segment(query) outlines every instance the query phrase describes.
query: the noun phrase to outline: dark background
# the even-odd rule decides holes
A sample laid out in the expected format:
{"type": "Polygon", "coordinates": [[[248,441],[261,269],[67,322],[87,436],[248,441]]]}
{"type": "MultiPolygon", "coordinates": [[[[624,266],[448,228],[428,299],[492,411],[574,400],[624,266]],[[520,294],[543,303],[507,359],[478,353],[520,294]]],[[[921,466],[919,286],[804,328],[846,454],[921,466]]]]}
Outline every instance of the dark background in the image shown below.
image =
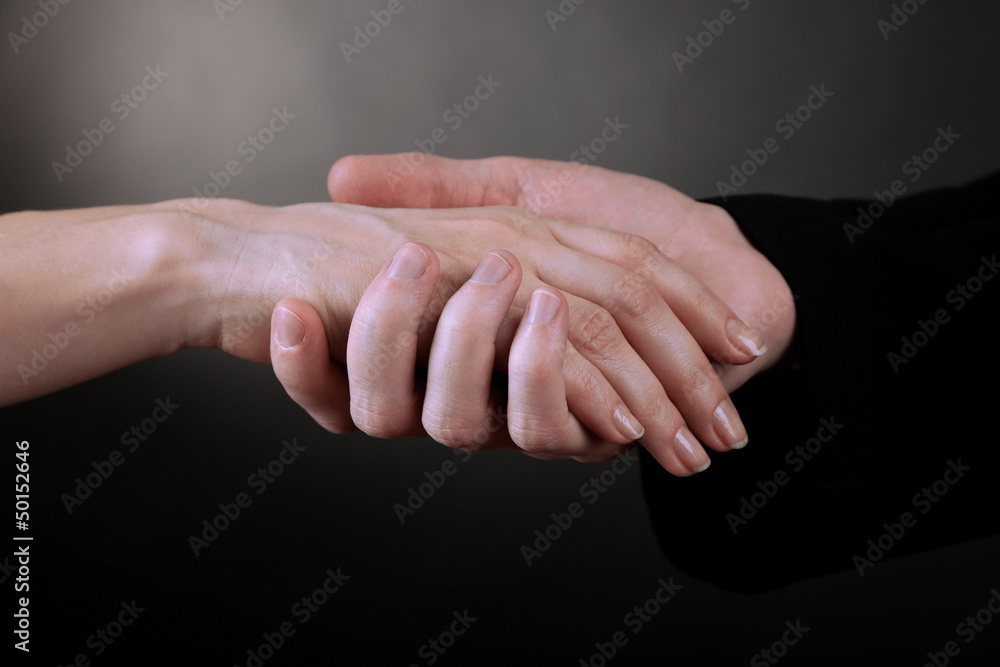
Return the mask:
{"type": "MultiPolygon", "coordinates": [[[[479,455],[466,463],[402,526],[392,508],[454,454],[429,440],[387,442],[325,433],[288,399],[270,370],[207,351],[187,351],[133,367],[51,396],[0,411],[4,441],[30,440],[32,455],[32,656],[38,664],[68,664],[81,652],[98,664],[148,663],[246,664],[247,652],[287,620],[298,630],[266,664],[428,664],[419,649],[466,609],[479,620],[437,661],[441,664],[578,664],[621,629],[630,637],[610,664],[745,665],[799,618],[810,630],[781,664],[920,664],[955,636],[955,624],[983,607],[1000,578],[997,536],[882,562],[862,578],[853,568],[756,596],[731,593],[687,576],[666,559],[651,528],[637,469],[628,472],[529,568],[519,551],[608,464],[545,463],[507,453],[479,455]],[[121,434],[150,416],[159,397],[181,406],[70,516],[60,498],[120,446],[121,434]],[[243,490],[254,502],[197,558],[187,538],[243,490]],[[640,633],[632,634],[622,618],[671,577],[684,588],[640,633]],[[246,481],[293,437],[306,451],[258,497],[246,481]],[[290,610],[338,567],[351,578],[305,625],[290,610]],[[100,657],[86,641],[133,599],[146,610],[100,657]]],[[[585,2],[553,31],[545,15],[558,1],[411,2],[348,64],[340,47],[387,2],[243,2],[222,16],[204,2],[70,2],[15,53],[7,35],[40,10],[34,1],[5,1],[1,8],[2,211],[139,203],[190,196],[237,154],[240,142],[266,125],[276,106],[295,115],[288,128],[226,187],[223,195],[273,205],[326,199],[325,172],[340,155],[407,151],[441,125],[443,112],[472,93],[481,74],[503,84],[438,150],[452,158],[508,154],[564,160],[599,133],[609,116],[630,126],[596,164],[660,179],[695,197],[713,196],[733,165],[775,133],[774,121],[805,102],[810,86],[824,84],[834,95],[740,191],[867,198],[901,176],[901,165],[949,126],[962,137],[909,191],[961,184],[996,168],[1000,145],[995,2],[927,2],[885,41],[875,22],[891,14],[891,2],[751,2],[744,12],[734,2],[585,2]],[[60,183],[50,166],[106,116],[116,129],[60,183]],[[671,58],[726,8],[737,18],[681,73],[671,58]],[[110,108],[157,64],[169,76],[123,121],[110,108]]],[[[955,664],[987,664],[1000,650],[1000,623],[963,645],[955,664]]]]}

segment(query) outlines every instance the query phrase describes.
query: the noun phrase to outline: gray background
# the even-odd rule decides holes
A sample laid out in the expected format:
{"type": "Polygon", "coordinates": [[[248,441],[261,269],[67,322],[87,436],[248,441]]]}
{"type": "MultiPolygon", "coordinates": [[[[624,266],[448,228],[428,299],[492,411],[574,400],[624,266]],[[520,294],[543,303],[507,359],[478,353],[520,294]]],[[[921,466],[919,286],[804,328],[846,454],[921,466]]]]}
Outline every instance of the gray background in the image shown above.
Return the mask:
{"type": "MultiPolygon", "coordinates": [[[[326,199],[325,172],[343,154],[407,151],[441,125],[443,112],[473,92],[480,74],[503,84],[438,150],[452,158],[509,154],[563,160],[599,133],[607,116],[630,125],[596,164],[660,179],[696,197],[713,196],[734,163],[775,134],[774,121],[806,101],[810,86],[824,84],[834,95],[741,190],[817,197],[868,196],[900,177],[902,164],[949,125],[962,137],[909,191],[960,184],[996,168],[1000,147],[996,3],[928,2],[885,42],[875,23],[892,12],[889,2],[751,2],[745,12],[730,2],[585,2],[553,32],[545,16],[558,1],[403,1],[404,10],[349,64],[339,46],[388,3],[244,1],[220,20],[211,2],[70,2],[15,54],[7,38],[0,49],[2,211],[137,203],[189,196],[237,154],[239,144],[284,106],[297,117],[231,184],[223,195],[273,205],[326,199]],[[117,128],[60,183],[50,165],[106,116],[117,128]],[[670,56],[728,7],[737,19],[681,74],[670,56]],[[157,65],[170,75],[123,121],[111,113],[111,103],[157,65]]],[[[354,578],[280,650],[279,664],[425,664],[417,649],[447,626],[451,612],[468,608],[480,621],[446,653],[440,664],[577,664],[622,626],[623,614],[655,593],[660,576],[684,583],[684,591],[613,659],[621,664],[745,664],[798,617],[813,629],[783,664],[873,663],[897,650],[914,664],[952,638],[954,623],[977,608],[996,584],[997,538],[884,563],[876,579],[845,572],[761,596],[737,596],[685,578],[661,555],[648,521],[637,471],[628,472],[536,565],[526,568],[518,550],[604,466],[540,462],[509,454],[478,456],[451,478],[404,527],[391,508],[452,454],[430,441],[383,442],[324,433],[287,398],[269,370],[206,351],[188,351],[0,412],[4,437],[33,441],[39,552],[36,637],[62,662],[85,650],[88,635],[114,617],[118,602],[135,597],[149,610],[100,660],[108,663],[158,653],[234,664],[289,615],[291,603],[320,584],[326,567],[340,567],[354,578]],[[201,557],[194,559],[185,539],[293,436],[308,449],[201,557]],[[157,396],[183,406],[72,517],[58,497],[117,446],[120,433],[149,416],[157,396]]],[[[994,626],[963,651],[963,664],[978,664],[997,649],[1000,630],[994,626]]],[[[0,10],[4,36],[39,9],[34,1],[5,2],[0,10]]]]}

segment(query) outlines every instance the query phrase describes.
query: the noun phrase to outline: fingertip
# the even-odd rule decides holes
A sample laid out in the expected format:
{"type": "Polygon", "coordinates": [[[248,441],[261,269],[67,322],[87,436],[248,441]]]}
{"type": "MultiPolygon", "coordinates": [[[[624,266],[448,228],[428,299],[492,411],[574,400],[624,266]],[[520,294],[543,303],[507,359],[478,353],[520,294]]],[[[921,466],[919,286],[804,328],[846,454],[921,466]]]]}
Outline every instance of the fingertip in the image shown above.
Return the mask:
{"type": "Polygon", "coordinates": [[[285,299],[277,303],[272,313],[271,328],[271,347],[272,365],[281,380],[305,375],[302,370],[310,363],[329,364],[329,350],[325,330],[320,316],[310,304],[296,299],[285,299]]]}
{"type": "Polygon", "coordinates": [[[700,473],[707,469],[712,462],[702,446],[687,427],[683,426],[675,434],[673,443],[675,452],[679,461],[692,473],[700,473]]]}
{"type": "Polygon", "coordinates": [[[552,322],[556,317],[565,299],[557,289],[545,287],[536,289],[532,294],[524,320],[531,325],[543,325],[552,322]]]}
{"type": "Polygon", "coordinates": [[[358,162],[364,158],[361,156],[351,155],[342,157],[335,162],[328,173],[327,184],[329,193],[332,201],[346,203],[350,201],[350,197],[344,197],[344,190],[356,174],[358,162]]]}
{"type": "Polygon", "coordinates": [[[306,325],[303,320],[285,305],[279,304],[274,309],[272,316],[272,334],[274,343],[282,350],[290,350],[295,348],[303,342],[306,332],[306,325]]]}
{"type": "Polygon", "coordinates": [[[645,429],[635,416],[623,405],[614,411],[614,418],[620,433],[625,437],[634,442],[643,437],[645,429]]]}
{"type": "Polygon", "coordinates": [[[738,353],[746,359],[745,364],[761,356],[768,350],[759,332],[737,319],[730,319],[726,325],[727,334],[731,344],[738,353]]]}
{"type": "Polygon", "coordinates": [[[311,305],[295,299],[287,299],[276,304],[272,317],[271,361],[275,375],[289,396],[304,409],[325,429],[334,433],[348,433],[356,429],[349,415],[349,409],[346,373],[331,362],[326,335],[321,318],[311,305]]]}

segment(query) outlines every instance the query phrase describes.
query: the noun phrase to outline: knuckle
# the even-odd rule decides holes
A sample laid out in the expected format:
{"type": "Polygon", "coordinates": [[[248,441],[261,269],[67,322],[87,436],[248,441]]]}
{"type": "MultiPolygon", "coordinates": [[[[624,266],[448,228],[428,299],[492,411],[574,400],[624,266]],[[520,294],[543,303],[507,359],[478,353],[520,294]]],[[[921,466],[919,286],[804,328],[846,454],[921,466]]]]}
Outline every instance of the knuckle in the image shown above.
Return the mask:
{"type": "Polygon", "coordinates": [[[645,277],[651,274],[653,264],[661,260],[661,253],[656,244],[644,237],[633,233],[623,233],[621,253],[625,262],[636,272],[645,277]]]}
{"type": "Polygon", "coordinates": [[[613,356],[617,350],[621,339],[621,332],[614,318],[604,309],[597,307],[581,309],[571,330],[571,338],[576,348],[585,355],[593,359],[603,360],[613,356]]]}
{"type": "Polygon", "coordinates": [[[402,436],[402,430],[394,423],[382,416],[368,415],[361,416],[355,415],[354,420],[359,429],[371,437],[382,439],[390,439],[402,436]]]}
{"type": "Polygon", "coordinates": [[[352,422],[349,418],[339,415],[332,416],[315,417],[318,424],[330,433],[341,435],[348,434],[358,430],[358,426],[352,422]]]}
{"type": "Polygon", "coordinates": [[[683,387],[682,394],[695,404],[710,403],[713,410],[718,402],[716,399],[717,389],[719,382],[718,376],[710,369],[706,372],[697,364],[687,364],[680,372],[679,377],[683,387]]]}
{"type": "Polygon", "coordinates": [[[641,319],[650,316],[657,308],[661,300],[655,289],[641,276],[631,271],[621,276],[614,286],[614,306],[617,312],[625,316],[636,319],[641,319]]]}
{"type": "Polygon", "coordinates": [[[492,432],[485,423],[460,423],[460,419],[452,418],[445,419],[424,413],[423,422],[423,427],[430,437],[439,443],[450,447],[472,452],[477,452],[485,449],[491,438],[492,432]]]}
{"type": "Polygon", "coordinates": [[[409,435],[412,430],[407,410],[385,409],[380,404],[364,401],[352,401],[351,408],[351,417],[354,423],[358,428],[369,436],[381,439],[390,439],[409,435]]]}
{"type": "Polygon", "coordinates": [[[525,452],[534,456],[550,458],[565,458],[571,455],[573,448],[567,423],[563,423],[556,426],[543,424],[536,420],[524,421],[512,419],[509,429],[510,436],[516,445],[525,452]]]}
{"type": "Polygon", "coordinates": [[[588,369],[584,369],[583,371],[573,374],[571,379],[579,395],[597,400],[604,399],[609,403],[615,399],[607,394],[608,385],[601,381],[596,374],[599,371],[588,369]]]}
{"type": "MultiPolygon", "coordinates": [[[[712,293],[700,286],[686,290],[690,301],[691,309],[707,318],[712,316],[718,309],[719,303],[712,293]]],[[[724,322],[720,326],[724,327],[724,322]]]]}

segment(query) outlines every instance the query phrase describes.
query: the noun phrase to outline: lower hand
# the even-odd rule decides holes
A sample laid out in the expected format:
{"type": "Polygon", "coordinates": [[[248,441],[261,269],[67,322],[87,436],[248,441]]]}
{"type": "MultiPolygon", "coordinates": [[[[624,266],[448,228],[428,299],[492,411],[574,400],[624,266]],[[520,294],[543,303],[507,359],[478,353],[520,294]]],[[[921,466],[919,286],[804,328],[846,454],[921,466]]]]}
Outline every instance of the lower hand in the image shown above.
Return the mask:
{"type": "MultiPolygon", "coordinates": [[[[575,294],[566,294],[571,345],[564,354],[565,393],[559,396],[588,428],[615,447],[621,442],[623,421],[646,434],[643,442],[669,471],[679,475],[689,474],[708,462],[698,440],[721,452],[744,444],[746,436],[739,418],[698,344],[679,323],[651,286],[629,270],[568,249],[599,237],[603,254],[628,266],[630,260],[643,270],[681,282],[691,279],[639,239],[552,221],[531,221],[518,216],[516,234],[492,234],[492,240],[533,260],[513,287],[513,310],[498,323],[495,369],[505,371],[509,365],[506,353],[524,309],[536,287],[566,288],[608,305],[639,348],[649,350],[655,372],[639,357],[605,310],[575,294]],[[641,295],[642,312],[631,312],[622,297],[641,295]],[[679,409],[666,397],[661,378],[666,378],[670,393],[683,399],[679,409]]],[[[348,431],[351,413],[367,432],[385,437],[420,434],[419,401],[384,402],[380,382],[358,383],[368,372],[352,373],[350,393],[341,367],[320,360],[337,359],[341,331],[328,331],[327,320],[308,305],[324,300],[301,298],[283,303],[275,312],[270,352],[276,371],[291,395],[331,431],[348,431]],[[285,335],[294,328],[294,341],[285,335]]],[[[427,247],[423,253],[431,263],[405,280],[421,284],[418,296],[433,319],[442,309],[440,275],[448,297],[454,292],[455,273],[468,277],[472,272],[455,260],[469,257],[469,247],[486,235],[474,234],[468,221],[460,231],[450,227],[447,234],[428,234],[450,217],[468,216],[466,212],[389,212],[385,214],[419,217],[426,228],[420,232],[447,247],[448,270],[427,247]]],[[[719,353],[753,360],[740,338],[729,335],[735,317],[703,288],[692,294],[701,301],[703,317],[722,324],[707,344],[719,353]]],[[[363,350],[376,351],[400,334],[402,307],[370,309],[360,303],[351,334],[359,320],[372,332],[363,350]]],[[[583,446],[592,438],[570,428],[565,420],[557,426],[563,436],[549,443],[543,455],[569,455],[589,459],[615,451],[583,446]]],[[[432,328],[422,327],[426,343],[419,337],[400,367],[412,373],[414,357],[423,361],[432,353],[429,336],[432,328]]],[[[385,289],[401,280],[390,275],[393,263],[387,263],[370,289],[385,289]]],[[[480,444],[445,437],[443,427],[427,429],[447,441],[470,447],[480,444]]],[[[478,218],[514,213],[478,210],[478,218]]]]}

